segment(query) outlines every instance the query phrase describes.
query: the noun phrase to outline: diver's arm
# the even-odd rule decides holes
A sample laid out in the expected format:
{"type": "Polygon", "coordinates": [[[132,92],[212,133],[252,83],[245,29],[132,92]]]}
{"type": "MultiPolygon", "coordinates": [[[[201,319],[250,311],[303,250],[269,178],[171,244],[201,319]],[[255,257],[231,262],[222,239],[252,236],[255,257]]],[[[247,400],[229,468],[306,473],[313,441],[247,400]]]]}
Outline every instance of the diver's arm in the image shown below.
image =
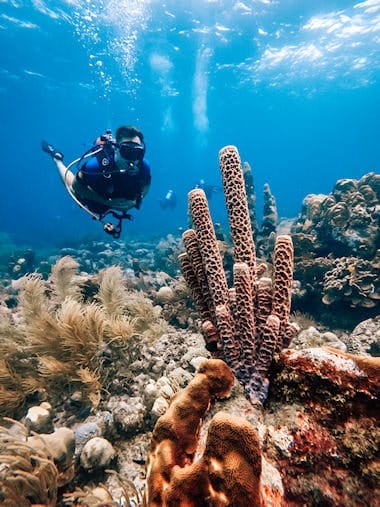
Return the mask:
{"type": "Polygon", "coordinates": [[[145,185],[144,185],[141,192],[142,196],[145,197],[148,192],[150,188],[150,183],[145,185]]]}
{"type": "Polygon", "coordinates": [[[147,194],[150,188],[151,182],[151,171],[149,163],[145,160],[143,162],[143,168],[142,187],[141,194],[143,198],[147,194]]]}
{"type": "Polygon", "coordinates": [[[72,189],[77,197],[80,198],[110,207],[112,209],[112,200],[104,197],[100,195],[88,185],[80,179],[79,173],[77,176],[73,175],[72,184],[72,189]]]}

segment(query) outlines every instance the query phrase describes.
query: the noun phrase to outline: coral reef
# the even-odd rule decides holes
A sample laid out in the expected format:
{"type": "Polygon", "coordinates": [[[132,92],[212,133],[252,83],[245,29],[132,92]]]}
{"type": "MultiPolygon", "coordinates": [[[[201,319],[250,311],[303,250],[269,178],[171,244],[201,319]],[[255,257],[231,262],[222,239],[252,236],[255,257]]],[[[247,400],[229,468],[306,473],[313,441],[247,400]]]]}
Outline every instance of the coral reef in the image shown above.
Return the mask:
{"type": "Polygon", "coordinates": [[[358,355],[367,356],[380,356],[380,317],[379,315],[372,319],[367,319],[358,324],[351,333],[345,340],[348,352],[358,355]]]}
{"type": "Polygon", "coordinates": [[[263,258],[270,259],[271,253],[272,253],[279,222],[275,198],[271,192],[269,184],[265,182],[264,187],[264,200],[263,217],[259,235],[257,242],[257,253],[263,258]]]}
{"type": "Polygon", "coordinates": [[[298,350],[308,348],[312,348],[324,346],[329,346],[344,351],[348,350],[346,344],[333,333],[329,331],[321,332],[313,326],[311,326],[305,329],[304,329],[295,337],[291,340],[289,347],[290,348],[298,350]]]}
{"type": "Polygon", "coordinates": [[[295,279],[292,284],[292,242],[277,224],[277,243],[272,232],[262,247],[252,241],[256,218],[251,208],[255,201],[252,175],[246,163],[242,173],[236,148],[227,147],[221,151],[221,164],[233,243],[233,249],[217,223],[213,228],[205,198],[198,190],[189,197],[194,229],[183,234],[186,251],[180,258],[189,287],[177,276],[181,239],[170,235],[158,241],[85,242],[44,256],[37,251],[26,260],[27,248],[18,249],[6,239],[2,253],[0,295],[0,412],[22,422],[3,418],[0,423],[0,504],[6,507],[57,506],[63,507],[142,506],[148,469],[148,499],[159,498],[157,505],[187,505],[291,507],[377,507],[380,503],[378,487],[380,438],[378,408],[380,367],[379,352],[379,176],[371,173],[359,180],[339,180],[331,195],[306,197],[304,210],[294,226],[295,279]],[[291,316],[304,330],[293,337],[296,327],[289,324],[291,290],[295,312],[291,316]],[[233,374],[219,358],[227,360],[240,382],[233,383],[233,374]],[[198,333],[199,315],[203,326],[203,337],[198,333]],[[268,265],[261,262],[256,252],[268,259],[268,265]],[[319,317],[337,327],[321,325],[319,317]],[[216,398],[229,393],[228,400],[216,398]]]}
{"type": "Polygon", "coordinates": [[[253,237],[255,241],[258,255],[264,259],[270,259],[271,255],[273,251],[275,238],[278,233],[279,221],[275,197],[272,193],[268,183],[264,183],[263,194],[263,215],[261,225],[259,228],[257,221],[255,188],[253,174],[252,170],[248,162],[244,162],[242,165],[246,197],[253,237]]]}
{"type": "Polygon", "coordinates": [[[380,296],[380,267],[375,266],[369,261],[352,257],[341,257],[334,262],[334,267],[324,274],[322,294],[323,292],[322,302],[327,305],[337,302],[349,302],[350,306],[354,308],[358,307],[363,308],[372,308],[379,306],[380,296]]]}
{"type": "Polygon", "coordinates": [[[0,277],[3,278],[7,274],[11,275],[14,278],[18,278],[33,271],[35,267],[35,251],[28,247],[23,247],[15,244],[9,234],[0,232],[0,277]]]}
{"type": "MultiPolygon", "coordinates": [[[[193,463],[195,470],[207,461],[205,450],[207,438],[218,437],[218,432],[211,423],[216,413],[217,419],[227,413],[227,426],[223,426],[223,436],[231,434],[241,441],[241,431],[230,425],[230,417],[237,417],[238,425],[251,424],[259,438],[261,461],[260,492],[264,507],[294,507],[322,505],[356,507],[360,505],[374,507],[380,502],[376,495],[378,448],[377,423],[378,388],[375,383],[379,376],[379,365],[369,357],[338,357],[339,351],[333,352],[319,348],[312,350],[283,351],[277,356],[269,373],[271,382],[266,405],[259,410],[247,400],[239,383],[235,383],[228,400],[214,401],[202,418],[203,422],[193,463]]],[[[125,362],[117,360],[115,365],[104,363],[112,374],[98,406],[88,405],[77,384],[58,397],[51,387],[43,394],[51,406],[36,401],[35,396],[26,398],[24,409],[18,409],[19,418],[25,414],[25,432],[33,421],[33,429],[44,438],[45,446],[50,444],[46,437],[48,421],[34,417],[36,413],[47,417],[50,412],[53,428],[49,430],[53,436],[60,429],[75,432],[74,470],[70,466],[62,479],[65,485],[48,486],[57,489],[57,501],[51,504],[68,507],[79,506],[119,505],[144,506],[141,493],[145,486],[145,460],[151,446],[152,430],[157,420],[181,394],[176,394],[192,380],[195,371],[210,354],[205,348],[202,335],[168,326],[165,332],[153,340],[140,340],[137,353],[125,357],[125,362]],[[102,446],[95,445],[99,437],[103,439],[102,446]],[[111,458],[107,470],[101,467],[111,458]]],[[[379,325],[376,318],[362,324],[353,335],[341,338],[347,345],[364,339],[362,350],[372,351],[379,325]]],[[[64,467],[70,458],[64,448],[47,450],[58,480],[60,462],[64,467]]],[[[17,468],[2,467],[0,476],[3,488],[10,472],[13,483],[22,484],[25,475],[18,476],[17,468]]],[[[7,437],[1,452],[9,456],[13,441],[7,437]]],[[[37,497],[23,497],[15,504],[30,507],[30,499],[40,501],[37,497]]],[[[86,285],[100,282],[100,276],[88,276],[86,285]]],[[[11,313],[20,326],[19,311],[16,307],[11,313]]],[[[223,484],[222,478],[215,473],[210,479],[219,484],[223,484]]],[[[324,332],[316,336],[319,345],[327,338],[324,332]]],[[[310,342],[298,340],[297,348],[308,346],[310,342]]],[[[220,455],[212,463],[221,463],[221,470],[225,466],[220,455]]],[[[31,433],[22,433],[24,445],[31,433]]],[[[219,440],[213,448],[224,449],[219,440]]],[[[19,355],[19,360],[25,364],[26,359],[19,355]]],[[[236,442],[233,447],[240,448],[236,442]]]]}
{"type": "Polygon", "coordinates": [[[311,236],[314,245],[313,250],[317,256],[322,256],[333,251],[336,257],[342,257],[350,255],[364,259],[372,259],[380,245],[379,220],[380,192],[380,174],[368,173],[358,180],[352,179],[345,179],[337,181],[331,194],[326,196],[311,194],[305,197],[301,214],[295,223],[293,229],[294,234],[302,233],[311,236]]]}
{"type": "Polygon", "coordinates": [[[248,162],[244,162],[242,167],[246,194],[251,226],[254,239],[256,240],[258,233],[258,229],[256,209],[256,198],[254,181],[253,174],[252,170],[248,162]]]}
{"type": "Polygon", "coordinates": [[[220,151],[220,163],[232,238],[234,246],[234,288],[229,290],[205,194],[201,189],[195,189],[189,193],[189,208],[194,228],[183,233],[183,240],[186,251],[180,258],[183,273],[199,310],[208,347],[216,357],[222,357],[232,369],[238,378],[245,386],[248,394],[253,402],[264,402],[268,384],[267,375],[275,351],[287,346],[291,337],[296,333],[297,328],[289,323],[291,296],[293,250],[291,238],[285,234],[276,238],[273,265],[273,280],[263,276],[266,265],[256,266],[255,245],[253,241],[243,175],[239,155],[235,147],[227,146],[220,151]]]}

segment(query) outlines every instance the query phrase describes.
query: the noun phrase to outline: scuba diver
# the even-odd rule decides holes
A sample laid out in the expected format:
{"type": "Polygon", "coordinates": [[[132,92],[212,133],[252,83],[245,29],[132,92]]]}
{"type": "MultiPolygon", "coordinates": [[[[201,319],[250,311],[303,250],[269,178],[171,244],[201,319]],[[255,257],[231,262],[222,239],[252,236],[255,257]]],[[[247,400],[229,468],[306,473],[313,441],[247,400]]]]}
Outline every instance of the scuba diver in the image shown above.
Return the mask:
{"type": "Polygon", "coordinates": [[[165,210],[166,209],[171,209],[171,210],[175,209],[177,203],[177,199],[175,194],[173,190],[170,189],[166,194],[164,198],[159,201],[161,209],[165,210]]]}
{"type": "Polygon", "coordinates": [[[63,154],[55,149],[53,145],[42,140],[42,150],[51,156],[56,165],[66,189],[76,203],[96,220],[100,221],[103,225],[104,231],[116,239],[120,237],[123,219],[130,219],[134,218],[126,212],[132,208],[140,209],[142,200],[150,189],[151,175],[150,167],[144,158],[145,154],[145,146],[143,133],[137,128],[133,126],[120,126],[116,132],[116,139],[113,138],[111,130],[106,130],[105,134],[98,137],[93,146],[79,158],[73,161],[66,167],[63,161],[63,154]],[[117,220],[116,224],[104,220],[107,215],[111,215],[117,220]],[[76,166],[76,175],[71,170],[72,166],[76,166]]]}
{"type": "Polygon", "coordinates": [[[218,193],[221,191],[221,187],[214,185],[207,184],[204,179],[200,179],[198,183],[195,184],[195,188],[197,188],[202,189],[205,193],[207,199],[210,201],[214,193],[218,193]]]}

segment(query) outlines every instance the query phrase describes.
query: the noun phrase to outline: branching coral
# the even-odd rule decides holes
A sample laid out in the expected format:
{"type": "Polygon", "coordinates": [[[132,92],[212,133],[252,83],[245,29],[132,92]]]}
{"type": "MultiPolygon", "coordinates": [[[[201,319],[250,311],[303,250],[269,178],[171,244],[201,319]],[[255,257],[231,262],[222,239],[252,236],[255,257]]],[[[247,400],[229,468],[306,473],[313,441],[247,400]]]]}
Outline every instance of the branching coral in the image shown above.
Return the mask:
{"type": "Polygon", "coordinates": [[[267,375],[274,353],[286,346],[297,330],[295,326],[289,323],[293,261],[293,245],[290,237],[286,235],[277,236],[273,258],[273,279],[263,276],[266,266],[256,264],[256,256],[251,227],[243,176],[239,155],[235,147],[227,146],[220,151],[220,163],[232,238],[234,246],[234,286],[229,290],[205,194],[201,189],[192,190],[189,194],[189,208],[194,228],[183,233],[183,240],[186,252],[180,256],[182,270],[200,313],[207,346],[214,355],[224,359],[244,385],[252,401],[265,401],[268,384],[267,375]]]}
{"type": "Polygon", "coordinates": [[[213,399],[227,396],[233,384],[233,375],[224,362],[218,359],[205,361],[200,367],[197,374],[184,390],[174,398],[166,414],[160,417],[154,428],[150,453],[148,458],[147,481],[147,506],[152,507],[172,507],[180,505],[191,507],[210,506],[219,507],[230,505],[241,507],[261,507],[260,481],[261,471],[261,454],[257,435],[253,428],[245,419],[220,412],[215,415],[210,424],[204,453],[199,460],[195,460],[198,443],[200,425],[213,399]]]}

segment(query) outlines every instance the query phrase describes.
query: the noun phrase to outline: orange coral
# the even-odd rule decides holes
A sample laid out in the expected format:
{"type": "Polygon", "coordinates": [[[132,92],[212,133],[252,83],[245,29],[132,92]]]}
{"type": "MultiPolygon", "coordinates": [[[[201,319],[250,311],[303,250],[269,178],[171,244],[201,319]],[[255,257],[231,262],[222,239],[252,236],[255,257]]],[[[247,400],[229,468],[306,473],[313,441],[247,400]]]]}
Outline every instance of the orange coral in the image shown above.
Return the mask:
{"type": "Polygon", "coordinates": [[[203,455],[198,461],[194,461],[202,420],[214,398],[228,396],[233,384],[233,374],[222,360],[205,360],[194,378],[184,390],[176,396],[165,415],[159,418],[154,429],[150,453],[148,458],[146,499],[148,507],[199,507],[203,506],[220,507],[230,505],[238,507],[260,507],[262,503],[260,489],[261,463],[261,454],[257,434],[253,428],[245,419],[220,412],[214,416],[210,423],[206,445],[203,455]]]}

